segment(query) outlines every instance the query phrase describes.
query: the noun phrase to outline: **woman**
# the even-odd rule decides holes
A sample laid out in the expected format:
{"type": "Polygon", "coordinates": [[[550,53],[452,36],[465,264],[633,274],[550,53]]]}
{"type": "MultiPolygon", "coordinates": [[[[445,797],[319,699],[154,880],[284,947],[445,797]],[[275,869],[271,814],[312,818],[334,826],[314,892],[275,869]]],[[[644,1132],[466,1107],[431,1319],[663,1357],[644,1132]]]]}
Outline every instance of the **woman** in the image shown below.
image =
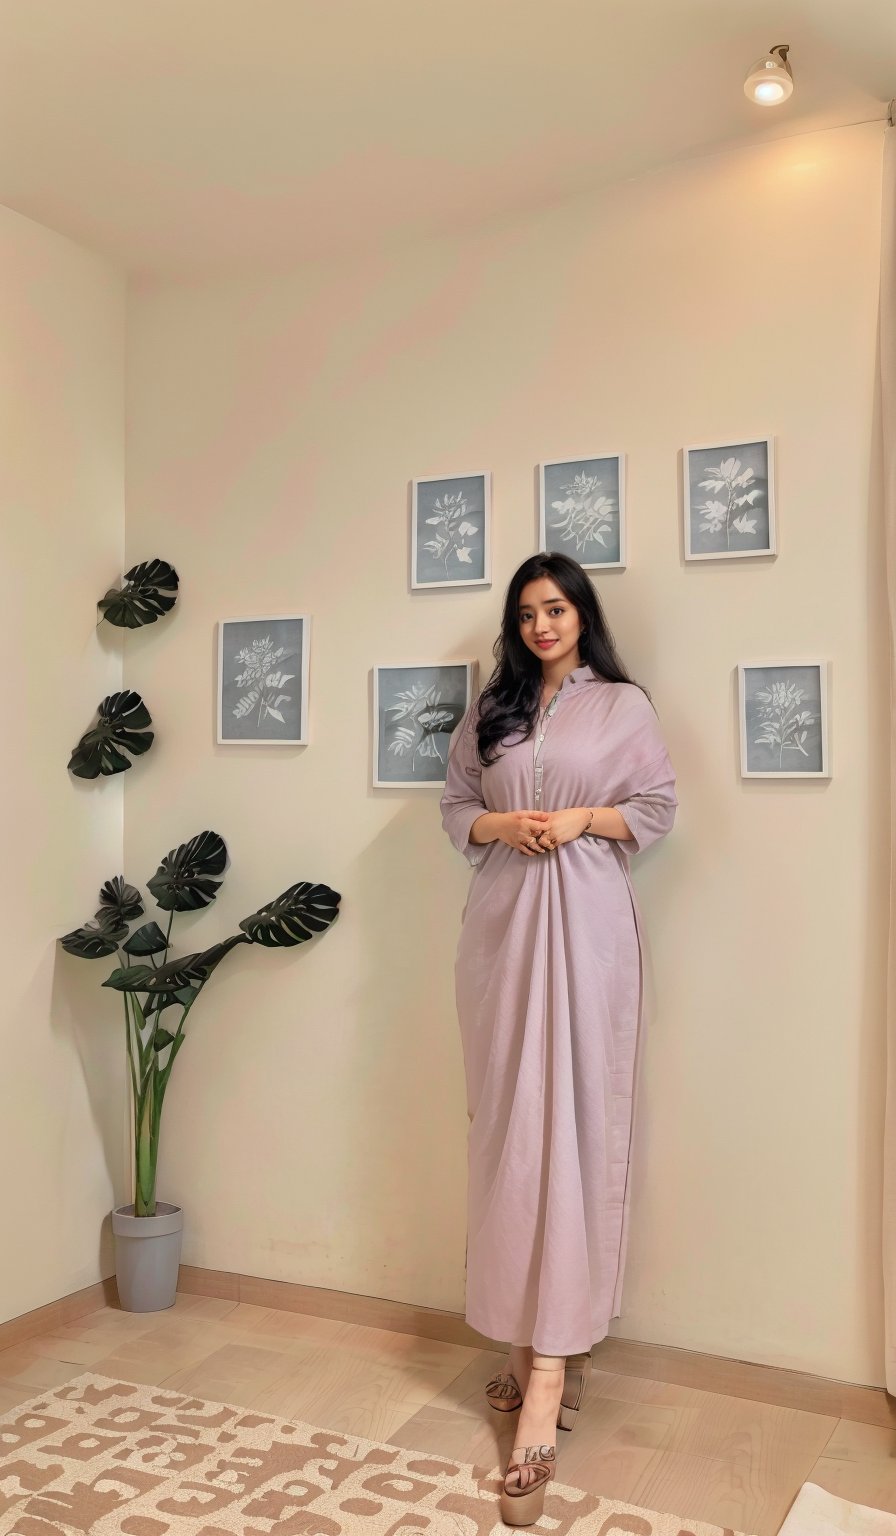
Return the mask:
{"type": "Polygon", "coordinates": [[[508,587],[492,678],[451,735],[442,808],[443,829],[475,870],[463,916],[454,974],[470,1116],[466,1318],[488,1337],[512,1341],[508,1372],[488,1384],[487,1395],[496,1409],[523,1408],[501,1496],[502,1518],[511,1525],[531,1524],[541,1516],[546,1483],[555,1473],[555,1426],[572,1427],[590,1365],[590,1350],[619,1313],[627,1231],[629,1154],[642,1008],[641,919],[628,871],[628,858],[671,830],[677,804],[674,773],[649,695],[625,673],[591,582],[579,563],[562,554],[539,554],[522,563],[508,587]]]}

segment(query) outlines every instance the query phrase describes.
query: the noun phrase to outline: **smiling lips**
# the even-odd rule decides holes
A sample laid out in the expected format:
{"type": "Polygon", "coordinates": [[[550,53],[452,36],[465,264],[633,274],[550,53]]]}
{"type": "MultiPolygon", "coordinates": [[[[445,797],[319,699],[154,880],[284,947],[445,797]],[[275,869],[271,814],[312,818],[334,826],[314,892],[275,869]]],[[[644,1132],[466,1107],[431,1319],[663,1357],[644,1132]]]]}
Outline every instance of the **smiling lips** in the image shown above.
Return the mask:
{"type": "Polygon", "coordinates": [[[544,649],[548,648],[556,642],[555,640],[539,640],[535,643],[537,643],[539,647],[544,649]]]}

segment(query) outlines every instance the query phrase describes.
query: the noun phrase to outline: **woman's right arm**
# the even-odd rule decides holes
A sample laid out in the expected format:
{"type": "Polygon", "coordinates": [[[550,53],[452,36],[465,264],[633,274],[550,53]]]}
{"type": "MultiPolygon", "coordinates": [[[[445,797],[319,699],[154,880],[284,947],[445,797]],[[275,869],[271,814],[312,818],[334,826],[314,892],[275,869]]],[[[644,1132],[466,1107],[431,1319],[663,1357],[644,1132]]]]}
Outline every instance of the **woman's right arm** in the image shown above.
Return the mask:
{"type": "Polygon", "coordinates": [[[496,819],[496,813],[489,812],[482,795],[482,769],[479,761],[475,726],[477,705],[473,702],[451,735],[448,747],[445,787],[440,802],[443,828],[453,844],[464,856],[469,864],[475,867],[485,855],[485,848],[471,837],[473,825],[481,821],[496,819]]]}
{"type": "Polygon", "coordinates": [[[527,811],[499,812],[490,811],[484,801],[482,791],[482,768],[479,760],[475,724],[475,704],[471,706],[449,741],[445,788],[440,803],[443,827],[454,845],[474,868],[485,857],[487,846],[499,840],[530,856],[545,852],[545,848],[529,846],[527,840],[547,818],[545,813],[527,811]]]}
{"type": "Polygon", "coordinates": [[[477,818],[470,829],[470,842],[477,844],[487,844],[498,840],[501,834],[499,828],[506,819],[503,813],[487,812],[477,818]]]}

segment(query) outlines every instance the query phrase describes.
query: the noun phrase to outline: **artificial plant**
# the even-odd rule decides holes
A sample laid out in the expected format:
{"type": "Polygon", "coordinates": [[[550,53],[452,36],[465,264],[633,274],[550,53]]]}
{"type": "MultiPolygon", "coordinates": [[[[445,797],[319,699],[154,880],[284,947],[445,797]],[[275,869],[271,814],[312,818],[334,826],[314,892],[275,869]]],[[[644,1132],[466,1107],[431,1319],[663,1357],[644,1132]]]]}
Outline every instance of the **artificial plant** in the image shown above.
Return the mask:
{"type": "Polygon", "coordinates": [[[211,904],[218,894],[227,862],[227,849],[221,836],[208,830],[168,853],[147,885],[160,911],[169,914],[166,931],[153,919],[130,932],[130,925],[145,914],[142,895],[119,876],[102,886],[96,917],[60,940],[66,952],[85,959],[98,959],[117,954],[121,963],[102,984],[122,994],[133,1105],[135,1172],[134,1215],[153,1216],[162,1108],[173,1065],[184,1042],[186,1020],[212,972],[235,945],[250,943],[270,947],[293,947],[329,927],[337,917],[341,895],[322,883],[299,882],[239,924],[241,932],[205,950],[174,959],[169,958],[174,913],[193,912],[211,904]]]}

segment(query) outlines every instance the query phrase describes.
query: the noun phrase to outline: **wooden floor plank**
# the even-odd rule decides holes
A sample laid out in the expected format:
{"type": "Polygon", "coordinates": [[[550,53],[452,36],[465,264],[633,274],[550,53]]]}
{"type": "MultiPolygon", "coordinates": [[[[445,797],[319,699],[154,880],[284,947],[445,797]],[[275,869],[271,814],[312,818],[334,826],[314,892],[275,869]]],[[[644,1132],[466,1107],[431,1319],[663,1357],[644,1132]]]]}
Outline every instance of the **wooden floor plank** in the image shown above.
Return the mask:
{"type": "MultiPolygon", "coordinates": [[[[363,1324],[293,1308],[284,1311],[267,1304],[280,1293],[258,1286],[255,1299],[179,1292],[174,1308],[138,1315],[104,1304],[66,1322],[58,1310],[47,1314],[47,1330],[0,1350],[0,1413],[87,1370],[127,1380],[148,1382],[471,1463],[485,1471],[503,1468],[512,1450],[518,1414],[498,1414],[485,1402],[484,1384],[507,1363],[501,1352],[437,1336],[378,1326],[386,1314],[368,1313],[363,1324]]],[[[878,1407],[867,1395],[855,1398],[862,1420],[832,1411],[851,1399],[848,1384],[826,1383],[810,1389],[762,1367],[755,1376],[714,1365],[706,1369],[680,1358],[687,1352],[624,1348],[610,1340],[610,1347],[597,1346],[588,1395],[573,1435],[558,1431],[558,1475],[562,1480],[601,1495],[763,1536],[775,1536],[801,1485],[809,1479],[839,1495],[896,1513],[896,1421],[889,1423],[889,1399],[878,1407]],[[769,1401],[759,1390],[768,1383],[769,1401]]]]}
{"type": "Polygon", "coordinates": [[[839,1497],[896,1513],[896,1431],[840,1419],[821,1457],[811,1469],[810,1480],[839,1497]]]}

